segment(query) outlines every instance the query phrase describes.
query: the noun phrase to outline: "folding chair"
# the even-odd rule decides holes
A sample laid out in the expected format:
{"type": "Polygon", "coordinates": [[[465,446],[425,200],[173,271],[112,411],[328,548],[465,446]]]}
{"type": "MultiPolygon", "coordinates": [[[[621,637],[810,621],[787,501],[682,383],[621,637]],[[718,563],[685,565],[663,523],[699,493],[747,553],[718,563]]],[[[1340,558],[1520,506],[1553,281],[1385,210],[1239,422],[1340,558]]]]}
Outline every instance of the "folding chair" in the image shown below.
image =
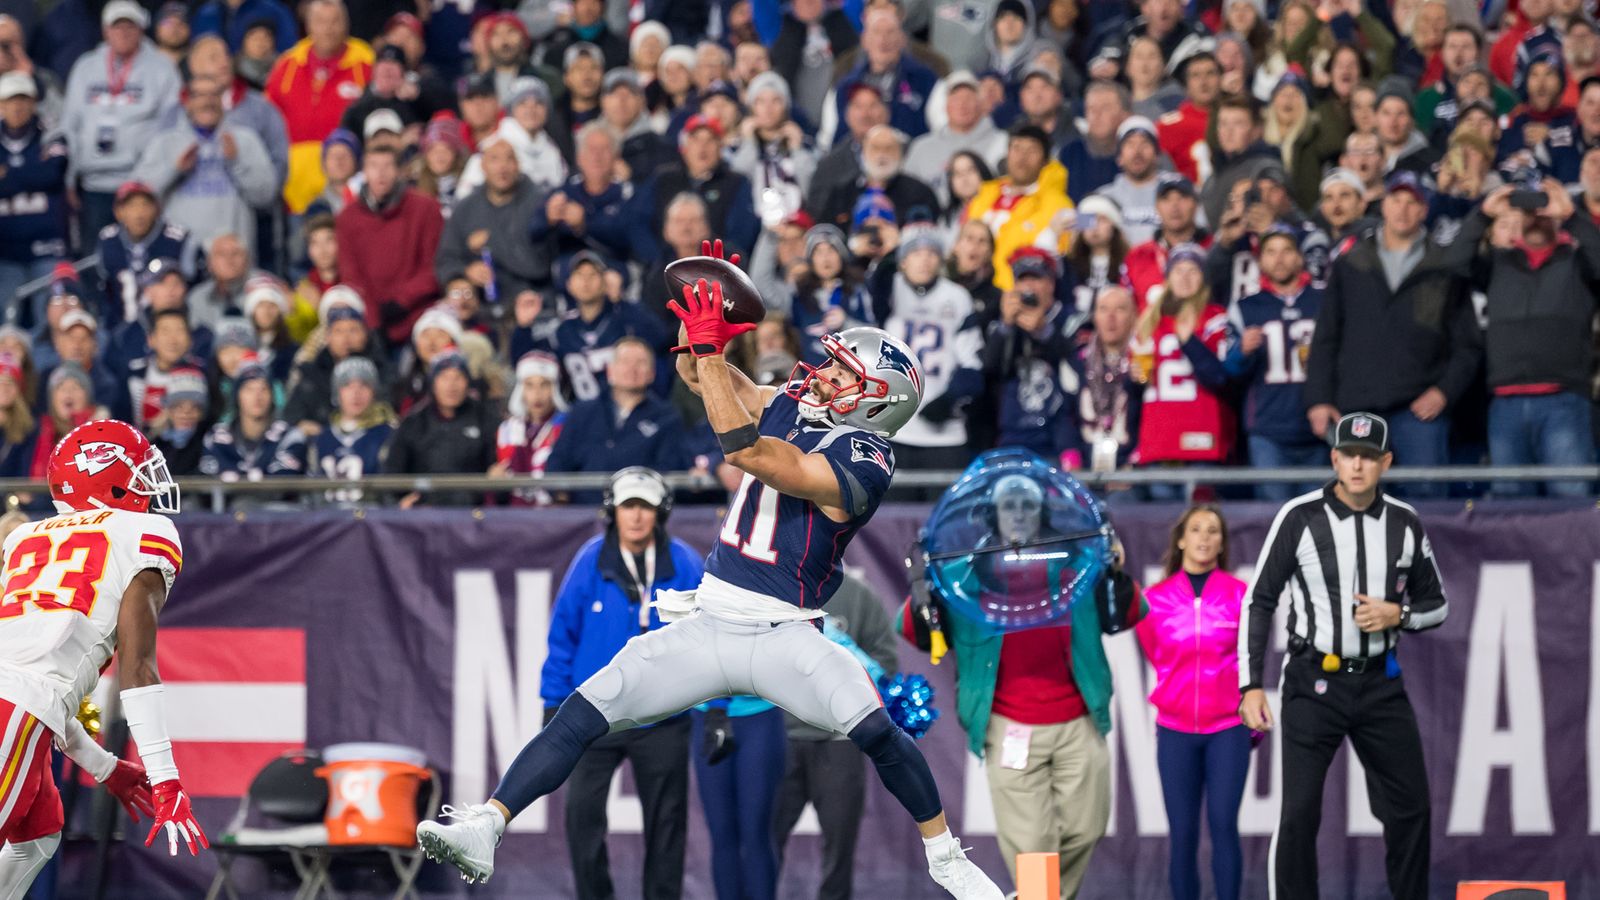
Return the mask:
{"type": "MultiPolygon", "coordinates": [[[[392,900],[420,900],[414,885],[426,857],[421,848],[413,843],[409,845],[324,845],[309,851],[315,856],[313,880],[302,887],[301,897],[310,900],[324,896],[336,900],[338,895],[331,885],[331,872],[333,865],[371,864],[376,860],[387,860],[397,881],[392,900]]],[[[426,788],[417,794],[417,812],[419,822],[437,814],[442,798],[442,784],[438,771],[430,767],[426,788]]]]}
{"type": "Polygon", "coordinates": [[[255,776],[232,821],[214,840],[211,851],[218,857],[218,868],[205,899],[214,900],[225,894],[231,900],[240,900],[231,876],[231,866],[241,856],[264,858],[282,854],[288,858],[302,884],[295,897],[311,897],[306,888],[314,884],[318,865],[312,849],[328,844],[327,828],[324,821],[328,800],[328,783],[313,773],[322,765],[321,753],[313,749],[290,750],[270,762],[255,776]],[[274,827],[255,827],[247,824],[252,815],[276,823],[274,827]]]}

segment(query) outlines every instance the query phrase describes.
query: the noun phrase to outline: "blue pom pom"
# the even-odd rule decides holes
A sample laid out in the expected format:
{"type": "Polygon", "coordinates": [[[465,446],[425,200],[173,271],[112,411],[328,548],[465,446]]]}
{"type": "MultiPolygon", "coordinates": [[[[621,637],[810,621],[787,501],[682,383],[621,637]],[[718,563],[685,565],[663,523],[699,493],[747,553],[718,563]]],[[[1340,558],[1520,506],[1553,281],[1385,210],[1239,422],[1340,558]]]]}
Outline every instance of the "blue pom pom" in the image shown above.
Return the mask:
{"type": "Polygon", "coordinates": [[[924,736],[940,716],[940,711],[933,706],[935,695],[934,688],[922,674],[900,674],[880,679],[879,685],[886,711],[895,724],[915,739],[919,739],[924,736]]]}

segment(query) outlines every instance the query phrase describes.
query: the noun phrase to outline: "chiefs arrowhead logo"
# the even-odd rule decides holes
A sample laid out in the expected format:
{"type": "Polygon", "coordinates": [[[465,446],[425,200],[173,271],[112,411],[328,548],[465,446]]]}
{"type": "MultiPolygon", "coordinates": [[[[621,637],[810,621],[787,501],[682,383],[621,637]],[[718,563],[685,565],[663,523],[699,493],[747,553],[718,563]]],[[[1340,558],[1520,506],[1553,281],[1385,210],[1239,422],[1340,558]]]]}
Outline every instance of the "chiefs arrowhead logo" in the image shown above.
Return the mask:
{"type": "Polygon", "coordinates": [[[123,457],[122,448],[111,442],[92,442],[82,445],[72,461],[73,466],[86,475],[93,476],[102,472],[123,457]]]}

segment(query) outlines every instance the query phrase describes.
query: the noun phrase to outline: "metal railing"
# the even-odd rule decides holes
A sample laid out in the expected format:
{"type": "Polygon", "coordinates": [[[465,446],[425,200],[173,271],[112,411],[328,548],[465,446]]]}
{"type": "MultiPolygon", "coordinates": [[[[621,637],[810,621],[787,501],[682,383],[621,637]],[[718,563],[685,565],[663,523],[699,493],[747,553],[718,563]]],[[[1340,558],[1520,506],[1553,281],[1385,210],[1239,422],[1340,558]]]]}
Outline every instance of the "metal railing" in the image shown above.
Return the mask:
{"type": "MultiPolygon", "coordinates": [[[[253,481],[227,481],[215,478],[188,477],[177,479],[186,497],[208,496],[212,510],[222,512],[231,497],[276,498],[294,497],[321,501],[333,495],[348,503],[351,497],[367,502],[412,493],[425,495],[448,492],[491,495],[535,489],[550,492],[601,491],[611,482],[609,473],[564,473],[535,478],[524,476],[492,477],[478,474],[378,475],[354,480],[322,477],[276,477],[253,481]]],[[[1332,477],[1328,468],[1173,467],[1121,470],[1107,473],[1077,472],[1076,477],[1090,488],[1107,489],[1139,485],[1179,485],[1191,492],[1196,486],[1321,483],[1332,477]]],[[[1575,481],[1600,482],[1600,466],[1448,466],[1440,467],[1397,467],[1384,476],[1385,483],[1463,483],[1575,481]]],[[[960,477],[960,470],[899,470],[895,473],[892,490],[943,490],[960,477]]],[[[669,486],[678,491],[718,491],[722,486],[706,475],[680,472],[665,475],[669,486]]],[[[48,494],[47,484],[35,480],[0,479],[0,494],[48,494]]]]}

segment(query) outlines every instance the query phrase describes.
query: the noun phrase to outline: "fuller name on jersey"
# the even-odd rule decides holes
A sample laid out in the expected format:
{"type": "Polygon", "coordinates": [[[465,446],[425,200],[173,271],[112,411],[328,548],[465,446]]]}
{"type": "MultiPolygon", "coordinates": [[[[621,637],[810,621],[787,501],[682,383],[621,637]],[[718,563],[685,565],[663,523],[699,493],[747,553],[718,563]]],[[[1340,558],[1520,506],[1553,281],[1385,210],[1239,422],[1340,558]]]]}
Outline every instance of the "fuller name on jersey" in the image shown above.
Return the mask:
{"type": "Polygon", "coordinates": [[[17,527],[3,544],[4,594],[0,598],[0,695],[39,719],[57,736],[65,736],[67,719],[73,716],[115,651],[119,611],[124,592],[141,570],[152,569],[160,573],[169,589],[182,567],[182,546],[173,521],[162,515],[116,510],[68,513],[17,527]]]}

